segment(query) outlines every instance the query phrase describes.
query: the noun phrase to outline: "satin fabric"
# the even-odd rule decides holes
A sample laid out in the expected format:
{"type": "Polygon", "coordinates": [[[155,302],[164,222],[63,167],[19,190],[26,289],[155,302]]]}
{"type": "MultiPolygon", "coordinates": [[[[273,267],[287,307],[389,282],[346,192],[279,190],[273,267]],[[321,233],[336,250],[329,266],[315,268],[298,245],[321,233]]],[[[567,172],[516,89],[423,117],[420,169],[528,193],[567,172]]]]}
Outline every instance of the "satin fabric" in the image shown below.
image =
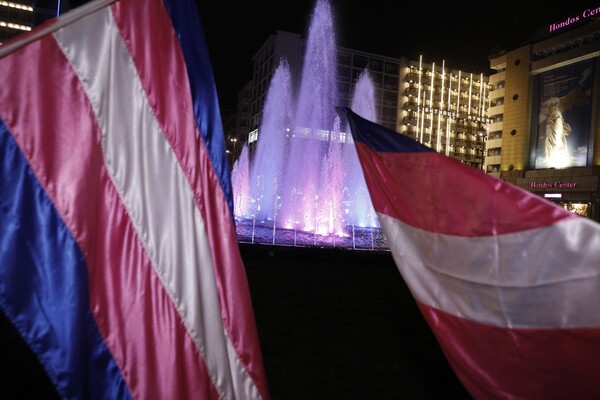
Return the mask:
{"type": "Polygon", "coordinates": [[[86,398],[126,399],[131,398],[128,389],[112,356],[104,343],[89,308],[88,280],[85,257],[50,200],[44,192],[2,120],[0,120],[0,210],[1,229],[0,241],[0,307],[40,360],[60,396],[65,399],[86,398]]]}
{"type": "Polygon", "coordinates": [[[457,376],[475,399],[600,399],[600,381],[596,375],[600,355],[600,255],[600,224],[574,214],[534,194],[502,181],[434,151],[410,138],[366,120],[347,109],[339,109],[348,118],[371,197],[397,266],[457,376]]]}
{"type": "MultiPolygon", "coordinates": [[[[64,319],[48,323],[79,325],[86,319],[99,338],[86,342],[95,349],[68,347],[78,330],[53,330],[62,341],[49,342],[34,328],[22,331],[59,390],[73,386],[78,393],[64,397],[144,398],[269,399],[248,285],[236,240],[226,162],[220,119],[206,46],[193,44],[202,37],[194,3],[150,1],[118,1],[108,7],[108,1],[86,5],[57,23],[52,35],[44,35],[0,59],[0,116],[4,122],[3,134],[12,139],[39,187],[37,197],[46,196],[64,230],[56,229],[58,237],[70,234],[72,242],[57,243],[79,249],[80,276],[57,273],[64,265],[36,256],[31,270],[49,266],[46,274],[17,276],[24,282],[49,275],[59,280],[39,279],[40,290],[18,293],[19,286],[0,283],[4,291],[0,303],[13,323],[41,317],[28,308],[17,308],[18,303],[44,303],[64,319]],[[91,387],[92,371],[66,362],[79,357],[103,360],[106,377],[91,387]],[[68,293],[76,284],[87,290],[69,298],[69,306],[83,310],[76,314],[62,311],[61,290],[48,291],[45,285],[57,286],[68,293]],[[200,64],[187,64],[180,46],[184,41],[200,64]],[[55,366],[61,363],[82,372],[78,376],[55,366]],[[197,30],[172,30],[190,22],[197,30]],[[175,26],[169,12],[181,19],[175,26]]],[[[22,255],[9,248],[10,240],[4,248],[9,272],[22,255]]],[[[2,238],[11,236],[11,224],[2,224],[2,238]]],[[[21,186],[3,188],[20,196],[21,186]]],[[[12,219],[17,226],[26,215],[22,213],[12,219]]],[[[6,179],[11,180],[10,167],[5,167],[6,179]]]]}

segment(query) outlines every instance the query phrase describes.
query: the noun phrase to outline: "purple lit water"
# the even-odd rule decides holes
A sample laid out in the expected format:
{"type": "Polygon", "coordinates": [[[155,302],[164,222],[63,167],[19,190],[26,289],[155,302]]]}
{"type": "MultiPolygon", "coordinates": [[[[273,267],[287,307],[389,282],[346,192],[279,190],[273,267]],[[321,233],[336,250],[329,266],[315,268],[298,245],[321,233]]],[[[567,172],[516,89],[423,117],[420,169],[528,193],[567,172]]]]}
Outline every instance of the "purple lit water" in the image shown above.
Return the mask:
{"type": "MultiPolygon", "coordinates": [[[[340,119],[334,108],[339,105],[337,97],[337,60],[334,24],[330,3],[324,0],[317,0],[311,19],[297,97],[292,91],[293,86],[289,66],[285,59],[280,60],[268,88],[254,154],[250,155],[246,145],[233,166],[232,177],[236,223],[239,240],[245,242],[303,246],[331,246],[366,249],[387,249],[387,245],[379,227],[379,223],[372,205],[348,126],[342,129],[340,119]]],[[[356,83],[351,104],[352,111],[376,123],[374,86],[366,69],[356,83]]]]}

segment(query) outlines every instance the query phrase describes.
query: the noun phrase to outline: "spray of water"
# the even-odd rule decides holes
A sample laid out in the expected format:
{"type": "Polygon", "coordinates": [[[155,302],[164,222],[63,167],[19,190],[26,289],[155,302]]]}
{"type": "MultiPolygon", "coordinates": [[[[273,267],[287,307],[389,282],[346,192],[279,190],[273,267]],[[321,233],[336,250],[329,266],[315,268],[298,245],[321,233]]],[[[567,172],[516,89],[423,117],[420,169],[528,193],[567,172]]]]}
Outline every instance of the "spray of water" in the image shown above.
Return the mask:
{"type": "MultiPolygon", "coordinates": [[[[324,0],[317,0],[311,19],[297,96],[292,91],[292,83],[289,66],[285,59],[280,60],[267,91],[256,147],[251,158],[246,146],[234,164],[232,178],[236,218],[274,227],[312,232],[316,235],[347,236],[354,227],[378,227],[378,221],[371,203],[357,155],[346,126],[343,130],[334,106],[338,105],[337,92],[337,60],[334,24],[330,2],[324,0]]],[[[351,105],[352,111],[376,123],[374,86],[366,68],[356,82],[351,105]]]]}

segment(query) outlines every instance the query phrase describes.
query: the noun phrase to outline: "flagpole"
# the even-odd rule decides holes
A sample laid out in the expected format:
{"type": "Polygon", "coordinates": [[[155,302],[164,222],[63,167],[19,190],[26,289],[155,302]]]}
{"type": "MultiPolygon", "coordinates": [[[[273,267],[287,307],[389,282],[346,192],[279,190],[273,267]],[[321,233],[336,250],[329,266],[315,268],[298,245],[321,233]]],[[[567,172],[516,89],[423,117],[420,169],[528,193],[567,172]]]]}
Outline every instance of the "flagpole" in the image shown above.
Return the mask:
{"type": "Polygon", "coordinates": [[[42,37],[52,33],[110,4],[117,0],[94,0],[67,12],[56,19],[54,23],[40,24],[39,29],[35,29],[27,34],[24,34],[22,38],[13,42],[10,42],[0,46],[0,58],[1,58],[22,47],[42,37]]]}

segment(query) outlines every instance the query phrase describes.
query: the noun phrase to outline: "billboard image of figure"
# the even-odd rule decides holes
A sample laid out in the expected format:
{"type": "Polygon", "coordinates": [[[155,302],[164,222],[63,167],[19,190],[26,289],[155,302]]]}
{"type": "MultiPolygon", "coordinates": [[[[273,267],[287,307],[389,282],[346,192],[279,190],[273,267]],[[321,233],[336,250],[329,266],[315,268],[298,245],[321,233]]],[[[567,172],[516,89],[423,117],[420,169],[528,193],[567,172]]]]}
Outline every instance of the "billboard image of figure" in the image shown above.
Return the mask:
{"type": "Polygon", "coordinates": [[[538,129],[535,168],[564,168],[576,166],[585,166],[587,162],[590,131],[592,87],[592,60],[581,62],[540,74],[538,82],[539,97],[538,118],[538,129]]]}

